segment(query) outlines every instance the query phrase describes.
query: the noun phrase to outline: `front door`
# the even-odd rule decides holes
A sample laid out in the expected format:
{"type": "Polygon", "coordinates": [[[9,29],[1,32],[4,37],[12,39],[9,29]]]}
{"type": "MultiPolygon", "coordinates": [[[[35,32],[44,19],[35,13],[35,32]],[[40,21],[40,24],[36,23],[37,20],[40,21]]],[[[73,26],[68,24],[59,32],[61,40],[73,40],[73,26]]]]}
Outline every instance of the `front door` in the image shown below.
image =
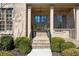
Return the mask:
{"type": "Polygon", "coordinates": [[[48,17],[46,16],[34,16],[34,30],[37,31],[46,31],[47,29],[47,25],[48,17]]]}

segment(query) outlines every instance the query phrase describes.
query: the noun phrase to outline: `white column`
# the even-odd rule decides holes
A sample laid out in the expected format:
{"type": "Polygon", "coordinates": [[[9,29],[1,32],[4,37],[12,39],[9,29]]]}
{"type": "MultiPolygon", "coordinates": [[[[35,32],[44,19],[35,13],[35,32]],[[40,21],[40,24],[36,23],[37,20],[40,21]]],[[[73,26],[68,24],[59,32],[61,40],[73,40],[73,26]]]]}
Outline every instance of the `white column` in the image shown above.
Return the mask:
{"type": "MultiPolygon", "coordinates": [[[[76,22],[76,10],[77,9],[73,8],[74,19],[74,23],[76,22]]],[[[76,25],[74,24],[75,26],[76,28],[76,25]]]]}
{"type": "Polygon", "coordinates": [[[54,19],[54,8],[52,6],[50,9],[50,30],[52,38],[53,36],[54,31],[53,33],[54,30],[53,29],[54,27],[54,23],[53,25],[54,21],[53,23],[54,19]]]}
{"type": "Polygon", "coordinates": [[[73,8],[74,18],[75,21],[76,10],[77,9],[73,8]]]}
{"type": "Polygon", "coordinates": [[[77,8],[76,11],[76,39],[79,40],[79,8],[77,8]]]}
{"type": "MultiPolygon", "coordinates": [[[[74,20],[74,24],[75,30],[76,30],[76,8],[73,8],[74,20]]],[[[74,39],[76,39],[76,31],[74,32],[73,36],[74,34],[74,39]]]]}
{"type": "Polygon", "coordinates": [[[31,27],[31,6],[28,6],[28,39],[30,37],[31,27]]]}

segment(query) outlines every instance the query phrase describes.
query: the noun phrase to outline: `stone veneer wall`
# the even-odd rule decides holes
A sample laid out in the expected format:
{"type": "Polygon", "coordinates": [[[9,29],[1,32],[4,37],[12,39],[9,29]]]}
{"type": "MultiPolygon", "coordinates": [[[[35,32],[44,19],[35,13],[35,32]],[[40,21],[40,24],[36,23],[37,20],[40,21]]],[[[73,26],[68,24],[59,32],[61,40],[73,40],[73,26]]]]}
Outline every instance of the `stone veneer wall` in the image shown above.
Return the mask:
{"type": "Polygon", "coordinates": [[[14,4],[13,13],[13,33],[14,37],[25,36],[26,36],[26,4],[20,3],[16,3],[14,4]]]}

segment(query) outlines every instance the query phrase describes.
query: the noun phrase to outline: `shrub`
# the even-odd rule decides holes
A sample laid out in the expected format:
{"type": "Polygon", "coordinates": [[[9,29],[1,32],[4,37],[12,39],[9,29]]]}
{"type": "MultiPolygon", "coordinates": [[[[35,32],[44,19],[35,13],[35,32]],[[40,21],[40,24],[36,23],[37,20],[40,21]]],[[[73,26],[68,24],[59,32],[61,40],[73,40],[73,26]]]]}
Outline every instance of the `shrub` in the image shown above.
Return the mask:
{"type": "Polygon", "coordinates": [[[71,49],[65,49],[62,53],[63,56],[79,56],[79,49],[73,48],[69,48],[71,49]]]}
{"type": "Polygon", "coordinates": [[[51,46],[53,52],[60,52],[61,50],[60,51],[60,46],[59,45],[61,44],[57,43],[52,44],[52,48],[51,46]]]}
{"type": "Polygon", "coordinates": [[[61,43],[65,42],[64,38],[58,37],[54,37],[51,39],[51,43],[61,43]]]}
{"type": "Polygon", "coordinates": [[[1,48],[0,49],[3,50],[12,50],[14,48],[14,44],[13,37],[8,35],[3,35],[5,36],[1,36],[0,40],[0,44],[1,48]]]}
{"type": "Polygon", "coordinates": [[[30,44],[30,40],[26,37],[17,37],[15,41],[15,47],[19,49],[18,50],[23,54],[28,53],[31,51],[30,44]]]}
{"type": "Polygon", "coordinates": [[[64,43],[65,40],[63,38],[57,37],[55,37],[51,39],[51,50],[54,52],[61,52],[61,44],[64,43]]]}
{"type": "Polygon", "coordinates": [[[0,56],[12,56],[12,53],[8,51],[0,51],[0,56]]]}
{"type": "Polygon", "coordinates": [[[79,49],[79,47],[76,48],[79,49]]]}
{"type": "Polygon", "coordinates": [[[72,48],[76,48],[76,45],[74,43],[70,42],[64,42],[66,43],[62,43],[61,46],[62,50],[72,48]]]}

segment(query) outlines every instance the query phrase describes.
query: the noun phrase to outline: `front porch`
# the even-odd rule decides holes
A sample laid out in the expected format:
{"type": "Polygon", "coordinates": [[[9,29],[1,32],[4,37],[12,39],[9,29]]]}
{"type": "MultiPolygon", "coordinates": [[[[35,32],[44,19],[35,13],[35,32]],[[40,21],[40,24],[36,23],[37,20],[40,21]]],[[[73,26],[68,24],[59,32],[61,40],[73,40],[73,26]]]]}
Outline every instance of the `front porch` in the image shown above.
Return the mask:
{"type": "Polygon", "coordinates": [[[35,32],[46,32],[50,31],[51,32],[51,36],[54,37],[62,37],[66,39],[77,39],[76,36],[77,32],[76,34],[76,12],[75,5],[71,4],[67,5],[63,4],[63,6],[59,4],[54,5],[46,4],[30,4],[32,5],[28,5],[28,38],[30,35],[30,33],[34,31],[35,32]]]}

